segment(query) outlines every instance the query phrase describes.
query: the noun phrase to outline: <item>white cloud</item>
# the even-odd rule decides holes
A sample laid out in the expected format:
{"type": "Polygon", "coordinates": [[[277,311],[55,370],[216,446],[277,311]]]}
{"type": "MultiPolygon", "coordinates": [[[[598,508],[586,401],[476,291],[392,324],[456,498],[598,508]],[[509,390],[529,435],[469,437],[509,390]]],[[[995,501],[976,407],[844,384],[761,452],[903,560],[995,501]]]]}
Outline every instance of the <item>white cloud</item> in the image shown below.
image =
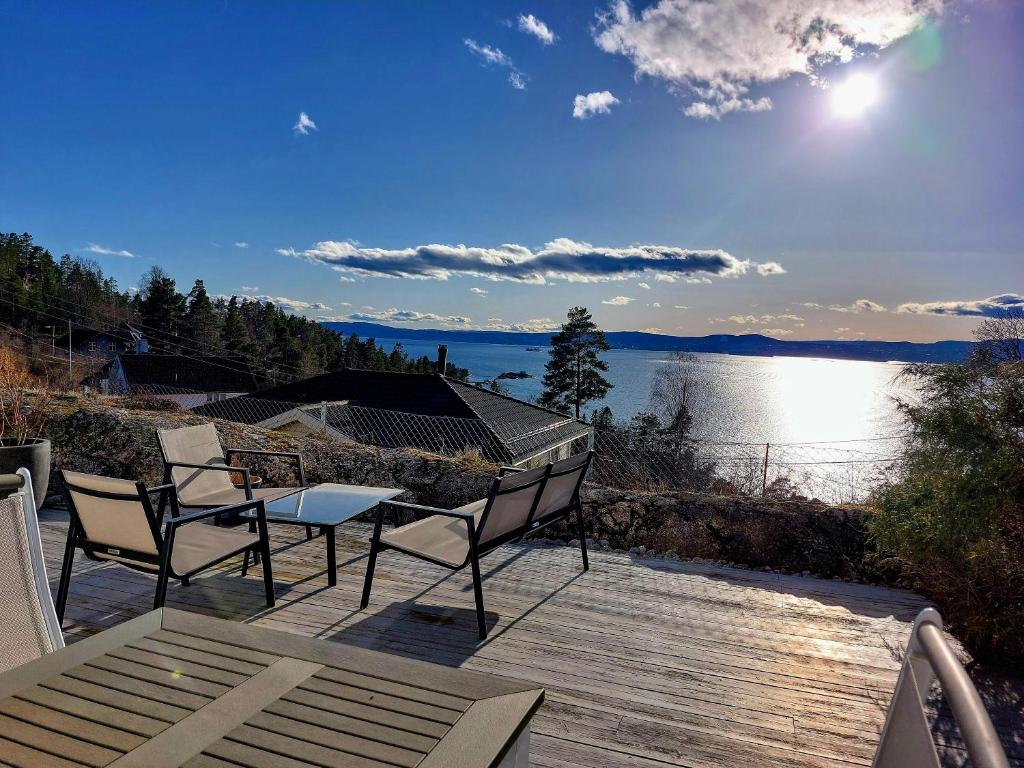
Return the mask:
{"type": "Polygon", "coordinates": [[[897,313],[908,314],[922,314],[948,316],[975,317],[996,317],[1004,315],[1008,310],[1017,310],[1024,311],[1024,295],[1013,293],[1008,293],[977,300],[939,301],[920,303],[903,303],[897,309],[897,313]]]}
{"type": "Polygon", "coordinates": [[[651,305],[652,308],[660,308],[661,306],[660,302],[653,302],[651,305]]]}
{"type": "Polygon", "coordinates": [[[614,306],[623,306],[627,305],[635,300],[634,298],[623,296],[615,296],[608,299],[602,300],[602,304],[614,306]]]}
{"type": "Polygon", "coordinates": [[[557,330],[561,324],[549,318],[539,318],[531,319],[519,322],[506,322],[499,318],[489,318],[487,324],[480,328],[484,330],[494,330],[524,332],[545,332],[557,330]]]}
{"type": "Polygon", "coordinates": [[[488,295],[488,291],[484,289],[474,286],[469,289],[471,293],[478,294],[476,295],[484,296],[488,295]]]}
{"type": "Polygon", "coordinates": [[[347,318],[353,321],[380,322],[415,323],[428,321],[445,323],[451,325],[465,325],[471,322],[471,318],[465,316],[447,315],[441,315],[429,312],[422,312],[414,310],[402,310],[395,308],[358,312],[349,314],[347,318]]]}
{"type": "Polygon", "coordinates": [[[640,329],[640,332],[658,335],[663,335],[664,333],[663,329],[656,327],[647,327],[640,329]]]}
{"type": "Polygon", "coordinates": [[[609,114],[612,106],[621,103],[610,91],[601,91],[599,92],[592,92],[585,95],[577,94],[574,99],[572,116],[577,119],[587,119],[598,114],[609,114]]]}
{"type": "Polygon", "coordinates": [[[831,304],[828,308],[832,312],[859,314],[866,312],[875,313],[887,312],[886,307],[870,300],[861,298],[848,305],[831,304]]]}
{"type": "Polygon", "coordinates": [[[245,292],[253,293],[259,290],[258,286],[246,286],[241,286],[241,290],[245,292]]]}
{"type": "Polygon", "coordinates": [[[764,328],[759,331],[763,334],[771,336],[785,336],[793,334],[793,331],[789,329],[775,328],[764,328]]]}
{"type": "MultiPolygon", "coordinates": [[[[271,303],[280,308],[293,312],[318,311],[325,311],[333,308],[323,302],[311,302],[280,296],[239,294],[234,297],[240,301],[256,302],[266,304],[271,303]]],[[[219,294],[214,298],[230,299],[231,295],[219,294]]]]}
{"type": "Polygon", "coordinates": [[[463,42],[469,51],[479,58],[483,66],[493,66],[509,70],[508,81],[516,90],[525,90],[527,77],[514,64],[511,58],[500,49],[486,44],[481,45],[471,38],[465,38],[463,42]]]}
{"type": "Polygon", "coordinates": [[[654,279],[659,282],[663,282],[672,283],[676,282],[676,278],[672,275],[659,273],[655,275],[654,279]]]}
{"type": "Polygon", "coordinates": [[[550,45],[555,42],[556,36],[546,24],[532,14],[523,15],[521,13],[518,18],[518,29],[522,32],[529,34],[535,37],[545,45],[550,45]]]}
{"type": "Polygon", "coordinates": [[[637,285],[640,288],[647,290],[651,290],[651,286],[648,283],[644,282],[638,282],[637,285]]]}
{"type": "Polygon", "coordinates": [[[866,51],[878,51],[914,31],[929,18],[942,14],[945,0],[775,0],[759,2],[748,0],[660,0],[637,13],[626,0],[615,0],[600,16],[594,31],[595,44],[604,51],[629,57],[638,77],[645,75],[665,80],[673,90],[689,90],[695,98],[683,111],[690,117],[715,119],[733,111],[761,111],[773,108],[768,97],[750,97],[749,90],[756,85],[781,80],[795,74],[804,74],[820,85],[819,71],[824,64],[849,61],[866,51]]]}
{"type": "Polygon", "coordinates": [[[101,255],[110,255],[128,258],[135,258],[135,254],[127,250],[118,250],[104,247],[94,243],[91,243],[86,246],[85,251],[101,255]]]}
{"type": "Polygon", "coordinates": [[[297,122],[293,125],[292,130],[298,135],[308,135],[312,131],[318,130],[316,125],[305,112],[300,112],[297,122]]]}
{"type": "Polygon", "coordinates": [[[742,98],[733,96],[711,103],[703,101],[693,102],[684,108],[683,112],[686,116],[701,119],[710,119],[719,120],[726,114],[739,111],[752,112],[770,111],[774,108],[774,104],[769,97],[762,97],[758,99],[742,98]]]}
{"type": "Polygon", "coordinates": [[[235,247],[239,248],[240,249],[245,249],[249,248],[249,243],[245,241],[238,241],[234,243],[235,247]]]}
{"type": "Polygon", "coordinates": [[[603,247],[559,237],[535,251],[518,244],[505,244],[495,248],[434,244],[398,249],[366,248],[347,241],[323,241],[301,252],[291,248],[276,249],[278,253],[324,264],[348,275],[447,280],[456,274],[491,279],[543,284],[554,278],[575,282],[600,282],[629,279],[647,273],[684,277],[688,282],[711,283],[708,276],[733,277],[745,274],[751,265],[722,250],[695,250],[674,246],[636,245],[623,248],[603,247]]]}
{"type": "Polygon", "coordinates": [[[799,305],[809,309],[821,309],[822,305],[818,303],[814,302],[804,302],[799,305]]]}
{"type": "Polygon", "coordinates": [[[674,305],[674,309],[681,310],[688,310],[689,308],[688,306],[684,305],[674,305]]]}
{"type": "Polygon", "coordinates": [[[760,275],[765,276],[786,274],[786,270],[779,263],[772,261],[768,262],[764,262],[757,265],[757,270],[760,275]]]}

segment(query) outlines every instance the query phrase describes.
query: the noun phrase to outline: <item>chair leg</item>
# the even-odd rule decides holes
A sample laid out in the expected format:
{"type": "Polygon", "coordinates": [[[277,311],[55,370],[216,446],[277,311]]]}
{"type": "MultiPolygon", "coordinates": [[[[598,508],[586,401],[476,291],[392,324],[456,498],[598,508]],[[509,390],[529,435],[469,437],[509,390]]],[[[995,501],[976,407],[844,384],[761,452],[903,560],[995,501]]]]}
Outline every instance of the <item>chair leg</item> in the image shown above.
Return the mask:
{"type": "Polygon", "coordinates": [[[486,625],[481,579],[478,559],[474,551],[471,555],[471,565],[479,635],[480,640],[486,639],[488,633],[486,625]]]}
{"type": "Polygon", "coordinates": [[[154,609],[162,608],[164,606],[168,584],[168,575],[165,569],[162,567],[159,573],[154,601],[154,609]]]}
{"type": "Polygon", "coordinates": [[[56,606],[56,611],[59,622],[63,623],[64,616],[70,585],[75,549],[76,526],[72,521],[69,526],[68,534],[59,582],[56,606]]]}
{"type": "Polygon", "coordinates": [[[250,550],[246,549],[244,553],[244,557],[241,572],[241,576],[244,577],[247,575],[250,554],[250,550]]]}
{"type": "Polygon", "coordinates": [[[189,577],[186,576],[181,578],[181,584],[183,587],[187,587],[191,584],[190,583],[189,577]]]}
{"type": "Polygon", "coordinates": [[[587,547],[586,542],[586,532],[583,517],[582,505],[577,508],[577,519],[578,535],[580,543],[583,563],[583,568],[584,572],[589,570],[589,564],[587,547]]]}
{"type": "Polygon", "coordinates": [[[260,546],[263,550],[262,567],[267,607],[273,608],[276,603],[276,599],[269,548],[269,544],[265,539],[260,546]]]}
{"type": "Polygon", "coordinates": [[[313,536],[312,528],[309,524],[305,526],[306,540],[311,540],[313,536]]]}

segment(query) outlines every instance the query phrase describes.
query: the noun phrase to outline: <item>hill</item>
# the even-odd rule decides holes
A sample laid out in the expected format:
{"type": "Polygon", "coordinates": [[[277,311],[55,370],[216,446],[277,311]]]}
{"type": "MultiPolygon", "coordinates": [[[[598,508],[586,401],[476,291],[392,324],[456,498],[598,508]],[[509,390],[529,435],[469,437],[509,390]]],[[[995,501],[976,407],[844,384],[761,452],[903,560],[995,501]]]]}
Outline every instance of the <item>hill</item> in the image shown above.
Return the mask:
{"type": "MultiPolygon", "coordinates": [[[[721,334],[692,337],[674,336],[634,331],[611,331],[606,334],[612,348],[664,351],[698,352],[758,356],[816,357],[876,361],[933,362],[959,362],[969,354],[973,342],[954,340],[925,343],[900,341],[840,340],[782,340],[758,334],[735,335],[721,334]]],[[[533,333],[473,330],[415,329],[363,322],[325,322],[324,326],[345,336],[354,333],[363,338],[425,340],[445,342],[465,342],[548,347],[551,333],[533,333]]]]}

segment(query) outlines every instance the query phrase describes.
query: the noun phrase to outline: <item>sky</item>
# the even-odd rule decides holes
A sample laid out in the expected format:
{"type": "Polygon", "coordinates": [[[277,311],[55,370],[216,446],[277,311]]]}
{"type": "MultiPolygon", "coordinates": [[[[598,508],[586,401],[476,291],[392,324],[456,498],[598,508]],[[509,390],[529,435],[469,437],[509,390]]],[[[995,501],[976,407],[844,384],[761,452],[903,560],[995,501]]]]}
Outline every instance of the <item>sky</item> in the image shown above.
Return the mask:
{"type": "Polygon", "coordinates": [[[1024,2],[912,0],[569,2],[166,2],[0,2],[0,231],[29,232],[50,251],[92,259],[129,290],[154,263],[168,270],[184,292],[201,276],[211,294],[259,296],[312,318],[372,320],[401,326],[544,330],[555,326],[573,305],[586,305],[603,328],[687,335],[758,332],[789,339],[847,338],[929,340],[969,337],[979,318],[1024,302],[1024,2]]]}

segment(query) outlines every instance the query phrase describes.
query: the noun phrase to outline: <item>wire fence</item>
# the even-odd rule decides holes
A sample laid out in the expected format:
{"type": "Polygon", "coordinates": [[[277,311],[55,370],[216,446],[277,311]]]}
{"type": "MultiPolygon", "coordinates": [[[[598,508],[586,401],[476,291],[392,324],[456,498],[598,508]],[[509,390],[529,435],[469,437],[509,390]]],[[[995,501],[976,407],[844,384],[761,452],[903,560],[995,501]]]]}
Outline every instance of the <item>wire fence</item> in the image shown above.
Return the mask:
{"type": "Polygon", "coordinates": [[[705,494],[817,499],[832,504],[864,501],[875,487],[898,472],[903,437],[898,435],[861,439],[806,443],[754,443],[695,441],[660,430],[647,432],[625,426],[581,429],[573,439],[545,441],[544,434],[533,435],[538,449],[528,458],[510,456],[506,446],[489,426],[478,419],[426,415],[361,407],[344,402],[302,403],[216,393],[199,393],[167,387],[148,386],[123,393],[156,407],[184,407],[199,415],[286,431],[294,435],[315,434],[387,448],[419,450],[448,457],[475,455],[498,464],[518,462],[530,466],[594,448],[596,456],[589,480],[616,489],[647,492],[684,491],[705,494]]]}

